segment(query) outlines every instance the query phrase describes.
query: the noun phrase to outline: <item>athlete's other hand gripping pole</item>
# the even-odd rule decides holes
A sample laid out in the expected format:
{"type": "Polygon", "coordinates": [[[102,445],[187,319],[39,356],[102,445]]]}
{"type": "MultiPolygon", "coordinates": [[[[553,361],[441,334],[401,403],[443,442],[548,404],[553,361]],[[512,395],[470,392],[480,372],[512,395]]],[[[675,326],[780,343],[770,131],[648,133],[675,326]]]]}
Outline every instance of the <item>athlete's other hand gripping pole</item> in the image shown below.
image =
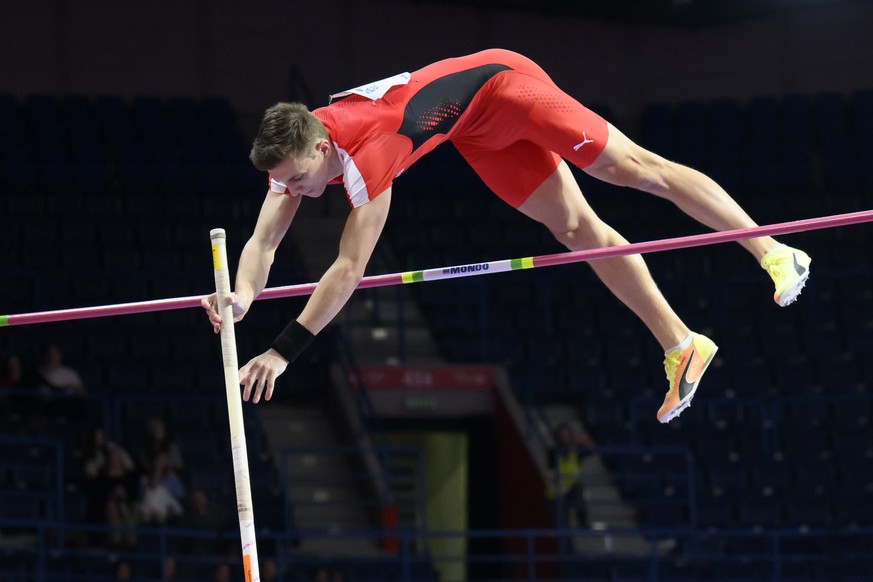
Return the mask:
{"type": "Polygon", "coordinates": [[[228,298],[230,294],[230,282],[226,248],[226,235],[224,229],[213,229],[210,233],[212,244],[212,250],[216,291],[216,299],[221,317],[220,341],[223,361],[233,463],[239,523],[241,538],[245,582],[259,582],[259,571],[246,442],[240,392],[240,386],[232,306],[228,298]]]}

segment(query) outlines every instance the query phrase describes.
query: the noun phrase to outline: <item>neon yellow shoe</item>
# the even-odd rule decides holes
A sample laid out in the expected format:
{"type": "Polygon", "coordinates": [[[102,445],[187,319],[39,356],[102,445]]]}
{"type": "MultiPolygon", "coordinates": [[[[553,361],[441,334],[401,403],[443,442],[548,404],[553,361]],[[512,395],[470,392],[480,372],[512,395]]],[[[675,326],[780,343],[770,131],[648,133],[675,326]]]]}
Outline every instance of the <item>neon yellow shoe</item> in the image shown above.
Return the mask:
{"type": "Polygon", "coordinates": [[[801,292],[809,276],[811,259],[805,252],[785,245],[781,245],[764,256],[761,261],[761,266],[769,273],[775,284],[774,300],[779,305],[784,307],[795,301],[801,292]]]}
{"type": "Polygon", "coordinates": [[[700,334],[692,333],[691,340],[687,346],[674,349],[666,353],[664,363],[667,378],[670,384],[663,404],[657,413],[657,419],[662,423],[666,423],[680,415],[683,410],[689,406],[698,386],[699,382],[718,349],[712,340],[700,334]]]}

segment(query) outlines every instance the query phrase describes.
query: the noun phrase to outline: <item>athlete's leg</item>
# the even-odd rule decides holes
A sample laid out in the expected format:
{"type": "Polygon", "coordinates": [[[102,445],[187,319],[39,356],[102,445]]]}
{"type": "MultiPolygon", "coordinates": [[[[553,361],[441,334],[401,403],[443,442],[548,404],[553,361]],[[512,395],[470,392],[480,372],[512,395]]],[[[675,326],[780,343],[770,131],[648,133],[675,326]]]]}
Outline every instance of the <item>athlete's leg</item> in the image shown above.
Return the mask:
{"type": "MultiPolygon", "coordinates": [[[[653,194],[671,201],[687,214],[703,224],[718,231],[753,227],[757,225],[725,190],[705,174],[686,166],[670,161],[639,146],[609,123],[609,136],[606,146],[594,162],[582,170],[594,177],[612,184],[631,187],[653,194]]],[[[760,262],[764,255],[779,245],[771,236],[738,241],[760,262]]]]}
{"type": "MultiPolygon", "coordinates": [[[[545,225],[557,239],[571,250],[578,250],[628,244],[625,239],[596,215],[586,201],[566,163],[561,162],[557,169],[518,207],[519,211],[545,225]]],[[[623,257],[592,261],[590,265],[598,276],[611,291],[640,318],[665,350],[672,348],[689,336],[690,331],[671,308],[653,280],[643,259],[639,254],[623,257]]]]}
{"type": "MultiPolygon", "coordinates": [[[[562,91],[548,77],[535,72],[500,77],[501,110],[517,118],[523,117],[526,121],[517,138],[531,141],[546,149],[554,152],[596,178],[614,184],[636,188],[670,200],[688,215],[715,230],[727,230],[757,226],[746,213],[715,181],[698,171],[667,160],[639,146],[602,118],[562,91]]],[[[779,245],[771,237],[739,241],[759,261],[779,245]]],[[[511,118],[496,122],[498,127],[513,125],[511,118]]]]}
{"type": "MultiPolygon", "coordinates": [[[[480,177],[505,201],[544,225],[571,250],[626,244],[626,240],[597,216],[587,203],[568,167],[557,155],[529,141],[519,141],[504,149],[490,152],[465,143],[455,144],[480,177]]],[[[609,289],[643,321],[665,351],[665,369],[669,382],[669,388],[663,404],[656,414],[659,422],[668,422],[689,406],[702,376],[717,351],[717,346],[706,337],[691,333],[669,305],[654,282],[641,256],[633,255],[589,262],[591,267],[609,289]]]]}
{"type": "MultiPolygon", "coordinates": [[[[665,370],[670,385],[663,403],[656,414],[658,421],[665,423],[676,417],[691,403],[703,374],[713,359],[718,348],[709,338],[698,334],[692,334],[671,308],[657,287],[640,255],[628,256],[589,262],[596,273],[613,293],[638,315],[660,343],[665,352],[665,370]]],[[[586,202],[567,165],[563,162],[517,209],[546,225],[562,243],[572,250],[626,244],[625,240],[613,229],[599,219],[586,202]]]]}
{"type": "MultiPolygon", "coordinates": [[[[512,128],[511,137],[513,141],[528,141],[557,154],[593,176],[610,183],[633,187],[668,199],[693,218],[717,231],[754,227],[755,223],[735,201],[714,181],[700,172],[665,159],[638,146],[602,118],[562,91],[545,75],[534,69],[522,73],[512,72],[496,77],[489,98],[502,114],[491,114],[489,129],[497,136],[506,137],[506,128],[512,128]]],[[[739,241],[770,275],[775,284],[774,300],[780,305],[787,305],[795,299],[804,285],[809,274],[810,258],[803,251],[778,245],[770,236],[739,241]]]]}

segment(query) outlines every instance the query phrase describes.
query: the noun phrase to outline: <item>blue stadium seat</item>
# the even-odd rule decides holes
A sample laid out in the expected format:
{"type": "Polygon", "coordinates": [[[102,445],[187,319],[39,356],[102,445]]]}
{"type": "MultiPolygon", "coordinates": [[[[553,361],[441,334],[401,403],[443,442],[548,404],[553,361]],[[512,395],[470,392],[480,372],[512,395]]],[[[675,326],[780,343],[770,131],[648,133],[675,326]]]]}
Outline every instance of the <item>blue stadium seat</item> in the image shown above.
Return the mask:
{"type": "Polygon", "coordinates": [[[95,335],[86,337],[86,352],[89,358],[92,358],[98,361],[107,361],[115,359],[122,359],[126,357],[128,353],[127,342],[127,335],[122,331],[114,327],[104,327],[95,335]]]}
{"type": "Polygon", "coordinates": [[[217,189],[226,189],[230,188],[238,192],[259,192],[266,189],[266,174],[257,170],[248,160],[247,152],[241,152],[242,155],[238,155],[228,163],[223,166],[216,166],[214,175],[219,182],[217,189]],[[226,169],[226,176],[220,172],[222,168],[226,169]]]}
{"type": "Polygon", "coordinates": [[[769,488],[749,491],[738,500],[738,521],[746,527],[777,527],[782,524],[784,518],[779,499],[779,494],[769,488]]]}
{"type": "Polygon", "coordinates": [[[47,243],[36,242],[28,244],[27,247],[21,250],[21,264],[24,269],[33,272],[47,272],[58,271],[60,264],[60,252],[55,243],[47,243]]]}
{"type": "Polygon", "coordinates": [[[826,423],[829,416],[830,400],[823,398],[797,397],[783,400],[779,404],[780,416],[779,421],[785,425],[788,430],[805,430],[822,427],[826,423]]]}
{"type": "Polygon", "coordinates": [[[834,491],[837,485],[838,477],[838,468],[830,451],[817,452],[811,450],[809,453],[795,454],[790,459],[795,475],[794,480],[797,485],[795,491],[801,491],[805,493],[818,493],[826,491],[834,491]]]}
{"type": "Polygon", "coordinates": [[[783,113],[783,140],[782,147],[790,151],[801,152],[807,152],[812,142],[813,133],[812,112],[812,105],[809,96],[798,94],[789,94],[780,99],[783,113]]]}
{"type": "Polygon", "coordinates": [[[873,507],[870,495],[858,495],[856,496],[840,496],[834,499],[834,513],[836,522],[844,526],[849,526],[870,527],[873,523],[873,507]]]}
{"type": "Polygon", "coordinates": [[[626,421],[626,416],[623,407],[620,402],[612,398],[603,400],[589,399],[589,395],[598,390],[593,386],[585,386],[573,383],[573,377],[571,374],[570,389],[579,393],[584,403],[584,417],[586,426],[590,427],[596,431],[596,428],[604,425],[611,426],[623,426],[626,421]]]}
{"type": "Polygon", "coordinates": [[[31,491],[5,490],[0,490],[0,515],[7,519],[19,520],[32,519],[44,519],[49,517],[47,508],[49,504],[45,494],[31,491]]]}
{"type": "Polygon", "coordinates": [[[391,225],[388,231],[393,243],[399,248],[405,250],[422,247],[428,245],[428,229],[424,229],[419,225],[406,222],[391,225]]]}
{"type": "MultiPolygon", "coordinates": [[[[132,160],[129,154],[124,155],[129,156],[118,165],[119,177],[122,187],[127,193],[144,194],[152,194],[159,191],[159,184],[157,175],[151,164],[144,160],[132,160]]],[[[143,205],[128,208],[132,213],[157,214],[159,205],[151,204],[151,206],[143,205]]]]}
{"type": "Polygon", "coordinates": [[[707,476],[706,482],[709,489],[720,491],[727,495],[738,495],[749,488],[749,472],[756,468],[747,465],[742,457],[714,456],[712,457],[705,457],[704,470],[707,476]]]}
{"type": "Polygon", "coordinates": [[[758,97],[750,100],[747,105],[745,118],[748,139],[750,144],[759,148],[764,152],[768,152],[774,156],[778,153],[778,146],[782,136],[781,111],[779,101],[773,97],[758,97]]]}
{"type": "Polygon", "coordinates": [[[836,435],[843,431],[850,430],[867,426],[871,420],[871,399],[864,397],[847,397],[835,399],[831,405],[831,411],[833,423],[833,434],[836,435]]]}
{"type": "MultiPolygon", "coordinates": [[[[60,254],[62,267],[71,271],[88,272],[93,272],[98,270],[101,265],[101,258],[97,248],[92,244],[70,244],[63,247],[60,254]]],[[[99,302],[111,295],[111,292],[107,293],[102,290],[95,293],[91,300],[99,302]]]]}
{"type": "Polygon", "coordinates": [[[790,486],[792,482],[791,466],[781,454],[772,454],[762,453],[757,455],[748,453],[744,455],[750,467],[750,479],[752,487],[756,490],[760,491],[765,489],[780,490],[790,486]]]}
{"type": "Polygon", "coordinates": [[[119,244],[111,245],[105,244],[100,247],[102,267],[117,272],[134,272],[140,270],[142,262],[140,252],[138,247],[132,244],[119,244]]]}
{"type": "Polygon", "coordinates": [[[647,580],[651,580],[653,566],[650,560],[624,560],[626,561],[616,562],[610,567],[611,575],[609,579],[618,582],[642,582],[647,580]]]}
{"type": "MultiPolygon", "coordinates": [[[[787,525],[796,526],[802,531],[810,528],[814,530],[830,526],[833,522],[830,506],[829,495],[800,495],[793,497],[789,497],[786,501],[786,515],[787,525]]],[[[799,552],[795,553],[790,550],[783,550],[787,558],[786,563],[790,564],[804,554],[799,552]]],[[[817,554],[809,552],[804,555],[814,561],[821,561],[824,556],[824,552],[817,554]]],[[[830,578],[824,577],[809,579],[825,580],[830,578]]],[[[806,573],[815,573],[820,576],[820,572],[811,571],[806,573]]],[[[786,579],[794,580],[802,578],[790,577],[786,579]]]]}
{"type": "Polygon", "coordinates": [[[739,101],[730,99],[719,99],[713,101],[710,105],[711,131],[710,135],[711,153],[714,159],[737,161],[741,151],[744,138],[742,118],[739,101]]]}
{"type": "Polygon", "coordinates": [[[642,130],[641,143],[647,148],[669,158],[674,157],[675,147],[675,132],[674,109],[667,103],[650,103],[644,107],[642,122],[642,130]]]}
{"type": "Polygon", "coordinates": [[[182,203],[193,198],[197,186],[192,166],[178,160],[159,160],[154,167],[158,183],[164,192],[168,192],[177,195],[169,197],[168,202],[180,202],[178,206],[172,209],[174,211],[178,210],[182,218],[191,216],[185,213],[186,207],[182,203]]]}
{"type": "Polygon", "coordinates": [[[702,167],[709,156],[707,145],[708,124],[707,105],[701,101],[686,101],[678,104],[676,108],[677,143],[676,152],[677,161],[695,167],[702,167]]]}
{"type": "Polygon", "coordinates": [[[698,504],[697,508],[698,526],[705,528],[729,528],[736,522],[735,507],[732,494],[727,493],[721,490],[699,490],[696,498],[698,504]]]}
{"type": "Polygon", "coordinates": [[[813,456],[817,456],[830,450],[830,442],[828,432],[824,427],[818,426],[786,426],[782,429],[782,436],[781,447],[783,451],[796,458],[801,455],[813,456]]]}

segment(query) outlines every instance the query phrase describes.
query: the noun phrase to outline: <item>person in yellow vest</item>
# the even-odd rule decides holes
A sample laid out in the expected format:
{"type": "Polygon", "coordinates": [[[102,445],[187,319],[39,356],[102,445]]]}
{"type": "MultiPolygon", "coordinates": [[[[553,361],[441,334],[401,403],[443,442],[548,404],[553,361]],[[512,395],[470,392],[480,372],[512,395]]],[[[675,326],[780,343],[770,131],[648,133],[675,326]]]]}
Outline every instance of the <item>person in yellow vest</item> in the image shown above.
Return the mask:
{"type": "Polygon", "coordinates": [[[555,430],[555,447],[550,451],[549,468],[547,473],[546,496],[552,503],[558,528],[573,527],[588,527],[587,514],[584,499],[583,484],[580,479],[582,461],[590,454],[594,444],[590,436],[584,433],[576,434],[568,423],[562,422],[555,430]]]}

